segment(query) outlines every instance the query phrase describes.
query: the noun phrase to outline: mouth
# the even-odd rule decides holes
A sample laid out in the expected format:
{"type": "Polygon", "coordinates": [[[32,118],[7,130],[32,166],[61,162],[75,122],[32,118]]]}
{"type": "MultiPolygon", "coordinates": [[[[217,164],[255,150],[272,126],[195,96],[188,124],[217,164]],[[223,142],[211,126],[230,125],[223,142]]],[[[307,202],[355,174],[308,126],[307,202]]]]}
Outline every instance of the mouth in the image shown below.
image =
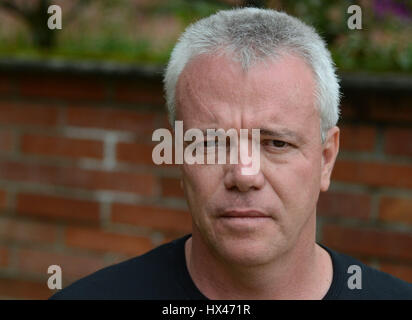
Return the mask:
{"type": "Polygon", "coordinates": [[[258,210],[250,209],[229,209],[231,210],[226,210],[219,216],[222,218],[243,218],[254,219],[252,218],[258,219],[267,218],[271,218],[271,216],[265,213],[258,210]]]}
{"type": "Polygon", "coordinates": [[[222,212],[217,221],[219,226],[220,227],[227,231],[234,232],[234,233],[244,235],[251,232],[259,232],[270,225],[272,225],[272,218],[270,215],[259,210],[246,208],[235,208],[231,209],[227,209],[222,212]]]}
{"type": "Polygon", "coordinates": [[[274,221],[273,217],[269,214],[263,211],[261,211],[255,208],[236,208],[232,207],[227,209],[222,210],[216,221],[216,227],[222,232],[226,233],[228,232],[233,235],[237,235],[243,237],[252,233],[256,235],[262,232],[268,228],[273,228],[274,221]]]}

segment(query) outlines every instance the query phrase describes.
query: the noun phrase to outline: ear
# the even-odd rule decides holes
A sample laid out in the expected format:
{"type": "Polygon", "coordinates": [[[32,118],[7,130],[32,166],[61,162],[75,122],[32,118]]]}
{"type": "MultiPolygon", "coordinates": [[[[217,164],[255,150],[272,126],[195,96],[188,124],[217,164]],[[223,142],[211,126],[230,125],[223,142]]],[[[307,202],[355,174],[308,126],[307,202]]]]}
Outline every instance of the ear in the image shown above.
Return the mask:
{"type": "Polygon", "coordinates": [[[320,190],[324,192],[328,190],[330,183],[330,179],[332,171],[339,149],[339,140],[340,132],[339,128],[336,126],[328,130],[325,141],[322,146],[322,154],[321,175],[320,190]]]}

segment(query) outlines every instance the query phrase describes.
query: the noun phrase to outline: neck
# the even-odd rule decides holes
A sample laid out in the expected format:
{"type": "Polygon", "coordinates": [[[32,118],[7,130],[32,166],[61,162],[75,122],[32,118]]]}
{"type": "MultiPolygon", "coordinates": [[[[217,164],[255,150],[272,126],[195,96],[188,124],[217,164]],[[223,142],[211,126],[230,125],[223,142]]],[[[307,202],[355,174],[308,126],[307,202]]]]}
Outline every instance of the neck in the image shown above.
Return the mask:
{"type": "Polygon", "coordinates": [[[330,286],[332,277],[332,264],[329,254],[322,248],[315,243],[315,221],[308,221],[308,225],[312,224],[312,228],[306,228],[291,247],[269,263],[256,266],[241,266],[228,263],[213,252],[202,239],[200,234],[194,230],[192,237],[188,239],[185,245],[186,262],[190,274],[194,282],[201,292],[210,299],[257,299],[262,300],[271,299],[321,299],[326,293],[330,286]]]}

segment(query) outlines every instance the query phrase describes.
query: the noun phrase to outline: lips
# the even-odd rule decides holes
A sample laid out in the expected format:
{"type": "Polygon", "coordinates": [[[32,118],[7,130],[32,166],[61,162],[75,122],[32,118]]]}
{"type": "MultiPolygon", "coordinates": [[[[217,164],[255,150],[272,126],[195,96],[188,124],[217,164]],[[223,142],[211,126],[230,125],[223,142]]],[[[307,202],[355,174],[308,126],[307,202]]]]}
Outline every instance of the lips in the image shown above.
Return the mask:
{"type": "Polygon", "coordinates": [[[226,218],[270,218],[270,216],[269,215],[257,210],[241,209],[233,209],[229,210],[225,210],[221,216],[219,217],[226,218]]]}

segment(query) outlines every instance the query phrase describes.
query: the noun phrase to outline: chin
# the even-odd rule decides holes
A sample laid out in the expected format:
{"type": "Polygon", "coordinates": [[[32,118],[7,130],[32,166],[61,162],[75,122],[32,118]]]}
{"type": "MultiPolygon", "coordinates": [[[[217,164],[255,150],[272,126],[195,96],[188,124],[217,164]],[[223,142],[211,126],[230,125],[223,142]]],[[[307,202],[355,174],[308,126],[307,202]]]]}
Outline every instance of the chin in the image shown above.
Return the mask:
{"type": "Polygon", "coordinates": [[[229,263],[241,266],[248,267],[256,266],[268,263],[276,259],[280,254],[283,251],[282,248],[280,239],[276,240],[273,236],[270,238],[237,238],[225,237],[218,239],[215,245],[215,250],[221,258],[229,263]]]}

